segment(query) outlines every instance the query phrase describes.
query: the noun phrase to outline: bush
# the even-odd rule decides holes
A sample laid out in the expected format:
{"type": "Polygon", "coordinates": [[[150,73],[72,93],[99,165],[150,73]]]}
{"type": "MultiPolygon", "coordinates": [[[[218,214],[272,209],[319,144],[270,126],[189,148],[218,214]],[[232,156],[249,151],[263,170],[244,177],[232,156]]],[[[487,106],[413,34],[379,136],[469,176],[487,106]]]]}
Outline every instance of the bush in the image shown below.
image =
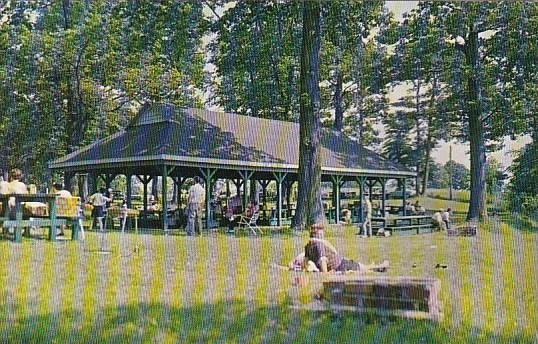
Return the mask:
{"type": "Polygon", "coordinates": [[[510,197],[512,210],[518,212],[528,215],[538,214],[538,195],[520,194],[511,193],[510,197]]]}

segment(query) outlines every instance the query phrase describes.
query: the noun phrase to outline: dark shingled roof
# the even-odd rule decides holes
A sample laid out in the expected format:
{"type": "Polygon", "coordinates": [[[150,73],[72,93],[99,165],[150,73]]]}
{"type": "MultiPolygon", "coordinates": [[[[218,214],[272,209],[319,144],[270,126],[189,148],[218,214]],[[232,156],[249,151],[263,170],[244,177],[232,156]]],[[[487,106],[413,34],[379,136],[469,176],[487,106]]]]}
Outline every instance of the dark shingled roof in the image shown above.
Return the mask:
{"type": "MultiPolygon", "coordinates": [[[[124,165],[135,163],[139,166],[163,164],[236,169],[250,169],[264,171],[296,171],[298,162],[299,125],[295,123],[196,109],[176,109],[172,105],[157,104],[150,106],[145,106],[126,129],[86,147],[80,149],[51,163],[50,167],[54,169],[64,169],[79,170],[101,166],[124,165]]],[[[329,129],[323,129],[322,142],[322,165],[325,172],[343,173],[351,175],[372,174],[395,176],[414,176],[415,173],[400,165],[390,161],[347,138],[329,129]]]]}

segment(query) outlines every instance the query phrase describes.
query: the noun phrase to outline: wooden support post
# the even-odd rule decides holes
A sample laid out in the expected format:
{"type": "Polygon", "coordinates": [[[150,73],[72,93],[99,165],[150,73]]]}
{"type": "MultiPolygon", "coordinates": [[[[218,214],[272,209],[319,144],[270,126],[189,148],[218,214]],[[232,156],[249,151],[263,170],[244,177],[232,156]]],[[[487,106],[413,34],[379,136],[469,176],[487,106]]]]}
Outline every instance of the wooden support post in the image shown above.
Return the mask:
{"type": "Polygon", "coordinates": [[[116,175],[111,173],[107,173],[102,176],[104,183],[105,181],[105,186],[107,190],[111,187],[111,184],[114,179],[115,179],[116,175]]]}
{"type": "Polygon", "coordinates": [[[341,206],[340,197],[340,189],[343,184],[342,182],[343,180],[343,176],[337,176],[331,175],[330,177],[333,184],[333,207],[335,214],[335,224],[338,224],[340,221],[340,210],[341,206]]]}
{"type": "Polygon", "coordinates": [[[169,166],[163,165],[162,168],[162,179],[161,177],[162,185],[162,203],[161,222],[162,228],[165,234],[167,234],[168,230],[168,214],[167,209],[168,205],[167,194],[168,185],[167,181],[169,172],[168,167],[169,166]]]}
{"type": "Polygon", "coordinates": [[[267,219],[267,213],[266,215],[267,207],[267,188],[270,181],[268,180],[258,180],[259,183],[262,188],[262,199],[263,211],[263,215],[264,219],[267,219]]]}
{"type": "Polygon", "coordinates": [[[288,173],[278,172],[277,173],[273,173],[277,183],[277,225],[280,226],[282,225],[282,185],[288,173]]]}
{"type": "Polygon", "coordinates": [[[368,180],[369,195],[369,199],[371,203],[373,199],[373,188],[375,181],[373,184],[372,180],[368,180]]]}
{"type": "Polygon", "coordinates": [[[128,209],[132,208],[132,174],[130,173],[129,172],[126,176],[126,203],[128,209]]]}
{"type": "Polygon", "coordinates": [[[206,168],[204,169],[200,168],[200,171],[205,181],[205,190],[206,194],[205,201],[205,226],[206,230],[209,230],[211,225],[211,208],[210,210],[211,203],[211,199],[213,183],[213,179],[217,171],[216,169],[206,168]]]}
{"type": "Polygon", "coordinates": [[[286,212],[286,216],[287,218],[291,217],[291,191],[293,183],[291,180],[287,180],[284,184],[285,185],[286,197],[286,208],[287,206],[286,212]]]}
{"type": "Polygon", "coordinates": [[[363,201],[364,197],[364,188],[366,180],[366,177],[359,177],[358,176],[357,181],[359,185],[359,211],[358,218],[360,223],[362,224],[364,220],[363,216],[363,209],[364,205],[363,201]]]}
{"type": "Polygon", "coordinates": [[[407,216],[407,212],[406,205],[407,201],[406,188],[406,178],[403,178],[402,182],[403,184],[402,190],[403,190],[402,204],[403,206],[403,216],[407,216]]]}
{"type": "Polygon", "coordinates": [[[57,228],[56,220],[57,216],[56,214],[57,212],[56,201],[54,198],[49,200],[49,207],[50,213],[49,215],[51,223],[50,221],[49,241],[56,241],[56,226],[57,228]]]}
{"type": "Polygon", "coordinates": [[[182,187],[185,182],[187,178],[185,177],[174,177],[173,180],[176,185],[177,191],[177,201],[178,209],[181,208],[182,203],[181,196],[181,191],[182,187]]]}
{"type": "Polygon", "coordinates": [[[243,180],[243,192],[242,203],[243,211],[247,208],[248,200],[247,186],[247,182],[251,179],[254,173],[253,171],[249,171],[245,170],[243,171],[239,171],[239,173],[243,180]]]}
{"type": "Polygon", "coordinates": [[[148,199],[148,185],[152,178],[151,176],[143,175],[142,177],[137,175],[137,177],[143,185],[143,215],[142,217],[145,225],[147,225],[147,221],[148,199]]]}
{"type": "Polygon", "coordinates": [[[92,172],[91,172],[89,177],[90,177],[91,184],[89,192],[90,195],[94,194],[98,189],[97,184],[98,179],[98,175],[96,173],[92,172]]]}
{"type": "Polygon", "coordinates": [[[379,180],[381,184],[382,189],[381,194],[382,199],[381,202],[381,206],[382,210],[381,212],[383,217],[385,217],[386,213],[385,204],[386,206],[386,183],[387,179],[385,178],[380,178],[379,180]]]}

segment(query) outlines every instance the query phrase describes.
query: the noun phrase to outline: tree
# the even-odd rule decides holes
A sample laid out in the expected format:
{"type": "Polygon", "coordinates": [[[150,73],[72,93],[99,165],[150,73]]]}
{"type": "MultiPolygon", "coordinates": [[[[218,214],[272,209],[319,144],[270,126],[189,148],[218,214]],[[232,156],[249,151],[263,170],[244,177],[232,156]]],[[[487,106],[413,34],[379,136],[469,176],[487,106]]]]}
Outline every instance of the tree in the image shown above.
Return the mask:
{"type": "Polygon", "coordinates": [[[530,212],[538,210],[538,141],[533,141],[533,142],[524,147],[518,154],[510,169],[513,175],[510,181],[510,185],[509,187],[512,194],[511,201],[513,210],[520,211],[530,212]]]}
{"type": "Polygon", "coordinates": [[[500,163],[494,158],[490,157],[487,161],[486,166],[486,181],[487,187],[489,192],[492,192],[502,186],[505,179],[506,181],[507,176],[504,171],[500,163]]]}
{"type": "Polygon", "coordinates": [[[413,155],[412,157],[413,150],[409,133],[413,126],[413,119],[411,115],[403,111],[398,110],[395,113],[389,114],[384,118],[383,124],[385,125],[386,131],[385,140],[383,145],[382,152],[388,159],[399,163],[405,166],[411,166],[413,163],[413,155]]]}
{"type": "Polygon", "coordinates": [[[465,190],[469,189],[470,183],[470,170],[464,165],[460,163],[453,161],[448,161],[444,166],[445,171],[444,175],[448,179],[442,184],[446,185],[450,185],[450,176],[449,172],[451,169],[452,175],[452,188],[459,190],[465,190]]]}
{"type": "Polygon", "coordinates": [[[448,188],[448,171],[444,167],[444,166],[433,161],[430,165],[430,170],[427,188],[440,189],[448,188]]]}
{"type": "Polygon", "coordinates": [[[322,40],[320,77],[323,88],[321,93],[322,113],[326,117],[335,119],[327,122],[331,123],[334,130],[348,134],[356,138],[363,144],[368,144],[374,141],[368,134],[373,131],[366,119],[379,117],[379,109],[371,104],[380,102],[383,89],[388,75],[383,73],[386,60],[382,45],[376,41],[376,34],[372,33],[372,29],[382,24],[389,14],[384,10],[382,1],[334,1],[324,3],[322,10],[322,40]]]}
{"type": "Polygon", "coordinates": [[[301,109],[299,122],[300,126],[299,156],[297,207],[294,222],[294,228],[303,228],[314,223],[319,223],[325,219],[321,198],[321,129],[320,106],[319,75],[320,29],[320,3],[316,1],[303,1],[303,31],[301,57],[300,96],[301,109]]]}
{"type": "Polygon", "coordinates": [[[393,75],[394,80],[411,82],[412,95],[402,97],[397,105],[405,107],[414,120],[413,136],[414,140],[412,156],[414,162],[413,167],[417,173],[419,182],[416,183],[416,193],[424,195],[429,177],[432,151],[441,139],[447,139],[449,131],[446,127],[450,121],[445,110],[444,101],[447,92],[446,86],[441,83],[442,64],[441,57],[445,45],[442,28],[429,24],[431,12],[431,6],[421,3],[416,10],[411,11],[397,30],[399,36],[392,59],[393,75]]]}
{"type": "Polygon", "coordinates": [[[519,3],[515,6],[508,2],[497,3],[472,2],[458,3],[421,3],[417,11],[428,13],[427,22],[429,27],[438,28],[442,43],[438,50],[442,68],[439,73],[439,83],[447,85],[445,110],[451,121],[458,122],[459,138],[470,143],[471,176],[471,194],[467,218],[471,220],[476,220],[486,215],[486,154],[504,135],[521,133],[523,126],[519,125],[529,108],[525,111],[521,110],[529,97],[525,93],[525,79],[530,79],[533,74],[525,61],[536,57],[535,49],[527,49],[532,42],[530,38],[536,25],[526,24],[529,13],[536,13],[535,5],[519,3]]]}

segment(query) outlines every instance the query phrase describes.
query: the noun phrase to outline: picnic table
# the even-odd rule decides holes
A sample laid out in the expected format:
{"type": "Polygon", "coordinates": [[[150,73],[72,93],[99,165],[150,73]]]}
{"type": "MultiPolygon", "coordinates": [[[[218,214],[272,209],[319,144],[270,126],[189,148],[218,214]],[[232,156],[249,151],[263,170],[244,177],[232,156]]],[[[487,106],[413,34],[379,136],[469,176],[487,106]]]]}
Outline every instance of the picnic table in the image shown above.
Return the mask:
{"type": "Polygon", "coordinates": [[[431,217],[427,215],[414,215],[412,216],[404,216],[390,217],[386,218],[385,223],[385,229],[393,231],[395,230],[399,230],[416,229],[417,234],[419,234],[421,229],[428,229],[433,230],[431,217]]]}
{"type": "MultiPolygon", "coordinates": [[[[48,239],[56,242],[56,228],[67,223],[66,219],[59,219],[57,215],[57,205],[56,201],[58,197],[56,194],[13,194],[9,195],[0,195],[0,201],[3,207],[3,215],[0,219],[3,228],[15,227],[14,234],[14,242],[22,242],[22,229],[25,227],[37,226],[35,227],[50,227],[48,239]],[[41,202],[48,205],[48,216],[43,218],[42,217],[25,219],[23,217],[23,202],[41,202]],[[10,217],[9,198],[15,198],[15,214],[14,219],[10,217]]],[[[76,223],[73,230],[73,240],[78,239],[78,230],[76,223]]],[[[30,231],[26,231],[27,236],[30,231]]]]}

